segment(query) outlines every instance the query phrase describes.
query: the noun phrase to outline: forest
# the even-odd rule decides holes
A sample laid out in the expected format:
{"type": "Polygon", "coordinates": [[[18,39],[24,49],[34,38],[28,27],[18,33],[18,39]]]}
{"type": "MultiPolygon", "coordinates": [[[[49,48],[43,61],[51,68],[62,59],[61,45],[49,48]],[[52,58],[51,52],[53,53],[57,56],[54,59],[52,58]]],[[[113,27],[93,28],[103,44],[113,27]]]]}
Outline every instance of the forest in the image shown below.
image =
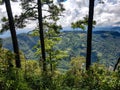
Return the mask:
{"type": "MultiPolygon", "coordinates": [[[[12,37],[4,38],[0,38],[0,90],[120,90],[120,48],[120,33],[116,31],[92,31],[98,21],[94,21],[94,4],[95,0],[89,0],[89,10],[88,15],[84,16],[83,19],[71,23],[71,28],[75,29],[78,28],[82,29],[82,31],[62,31],[62,26],[57,23],[65,10],[65,9],[61,3],[68,0],[58,0],[59,3],[57,5],[53,3],[53,0],[21,0],[21,5],[23,12],[19,15],[13,15],[11,6],[11,2],[18,2],[18,0],[0,0],[0,4],[5,5],[7,16],[2,18],[2,28],[0,31],[1,34],[9,30],[12,37]],[[16,33],[16,28],[20,28],[24,29],[30,21],[35,22],[33,21],[37,21],[37,27],[33,30],[27,33],[23,33],[18,35],[16,33]],[[48,7],[44,9],[42,7],[45,5],[48,7]],[[45,15],[43,15],[43,11],[48,13],[45,15]]],[[[101,0],[99,0],[100,5],[105,3],[101,0]]]]}

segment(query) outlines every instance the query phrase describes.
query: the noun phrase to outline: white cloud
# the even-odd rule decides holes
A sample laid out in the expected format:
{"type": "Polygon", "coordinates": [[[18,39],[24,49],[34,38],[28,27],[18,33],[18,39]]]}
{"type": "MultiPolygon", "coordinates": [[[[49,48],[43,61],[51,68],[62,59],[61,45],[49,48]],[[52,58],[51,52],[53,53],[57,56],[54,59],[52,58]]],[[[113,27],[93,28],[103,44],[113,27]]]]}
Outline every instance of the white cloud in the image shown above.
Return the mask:
{"type": "MultiPolygon", "coordinates": [[[[22,10],[20,6],[20,4],[21,3],[17,2],[12,3],[11,1],[11,4],[13,15],[21,15],[19,14],[23,11],[22,10]]],[[[1,21],[2,17],[7,16],[5,5],[0,5],[0,29],[1,27],[2,22],[1,21]]]]}
{"type": "Polygon", "coordinates": [[[108,25],[106,26],[113,26],[116,24],[114,23],[120,22],[120,16],[119,18],[120,12],[119,13],[120,9],[120,1],[119,3],[120,0],[112,0],[114,1],[110,0],[106,0],[104,4],[97,4],[95,7],[95,16],[94,14],[95,18],[96,22],[97,20],[98,25],[104,26],[108,25]]]}
{"type": "MultiPolygon", "coordinates": [[[[13,15],[18,15],[22,12],[20,4],[20,2],[13,2],[15,3],[11,2],[11,4],[13,15]]],[[[5,5],[0,5],[0,10],[2,13],[6,13],[6,10],[5,5]]]]}
{"type": "Polygon", "coordinates": [[[88,12],[88,3],[86,1],[88,0],[69,0],[63,3],[63,4],[66,10],[63,14],[64,14],[64,17],[61,17],[59,24],[62,23],[63,27],[71,26],[70,25],[71,23],[78,20],[79,19],[83,18],[88,12]]]}
{"type": "MultiPolygon", "coordinates": [[[[112,26],[116,25],[120,26],[120,15],[119,17],[120,13],[120,0],[104,0],[105,3],[103,4],[98,4],[98,0],[94,0],[96,1],[95,4],[94,18],[97,22],[97,25],[100,26],[112,26]]],[[[63,14],[64,16],[63,18],[62,16],[59,22],[59,24],[61,24],[65,27],[69,27],[71,23],[78,20],[83,18],[84,16],[88,14],[88,9],[89,3],[88,1],[90,0],[68,0],[65,2],[63,2],[64,8],[65,6],[66,12],[65,10],[63,14]]],[[[16,14],[20,14],[22,11],[20,6],[19,4],[21,3],[16,2],[14,3],[12,3],[12,10],[14,15],[16,14]]],[[[1,14],[0,15],[0,20],[3,15],[6,15],[6,10],[4,5],[3,5],[1,6],[0,7],[0,13],[3,13],[1,14]]],[[[57,0],[53,0],[55,1],[53,2],[57,4],[57,0]]],[[[31,29],[32,27],[33,26],[35,25],[31,25],[31,29]]],[[[44,12],[43,16],[45,14],[44,12]]],[[[1,21],[0,23],[2,23],[1,21]]]]}
{"type": "MultiPolygon", "coordinates": [[[[97,25],[100,26],[113,26],[118,22],[120,22],[120,16],[119,18],[120,12],[119,13],[120,9],[120,0],[104,0],[104,4],[100,4],[99,5],[98,0],[96,0],[95,5],[94,14],[94,18],[97,22],[97,25]]],[[[60,23],[62,23],[64,26],[65,27],[69,26],[71,22],[81,19],[83,17],[88,14],[88,5],[89,7],[88,3],[89,4],[88,0],[67,0],[67,1],[63,3],[66,10],[64,13],[64,17],[61,18],[60,23]]],[[[119,25],[120,27],[120,24],[118,24],[119,25]]]]}

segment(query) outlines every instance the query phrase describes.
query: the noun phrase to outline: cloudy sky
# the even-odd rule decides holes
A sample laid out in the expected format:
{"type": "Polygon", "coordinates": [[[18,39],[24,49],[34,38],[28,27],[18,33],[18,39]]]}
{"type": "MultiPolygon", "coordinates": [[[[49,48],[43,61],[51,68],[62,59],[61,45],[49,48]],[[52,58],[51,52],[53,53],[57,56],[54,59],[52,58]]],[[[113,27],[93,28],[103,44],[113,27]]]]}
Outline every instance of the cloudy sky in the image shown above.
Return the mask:
{"type": "MultiPolygon", "coordinates": [[[[104,2],[104,4],[100,4],[99,5],[98,0],[95,0],[94,18],[97,22],[97,26],[120,26],[120,0],[103,0],[104,2]]],[[[67,0],[67,1],[63,3],[66,10],[64,14],[66,16],[61,19],[61,23],[64,23],[64,26],[69,26],[72,21],[74,21],[78,20],[82,18],[86,15],[88,14],[88,9],[89,3],[88,1],[90,0],[67,0]]]]}
{"type": "MultiPolygon", "coordinates": [[[[102,4],[98,3],[98,0],[95,0],[94,18],[97,22],[97,26],[120,26],[120,0],[103,0],[104,2],[104,4],[102,4]]],[[[88,1],[90,0],[68,0],[65,2],[63,2],[64,8],[65,6],[66,11],[64,11],[64,17],[61,17],[60,22],[59,20],[59,24],[63,25],[63,27],[70,27],[71,22],[77,21],[77,20],[81,19],[88,14],[88,9],[89,3],[88,1]]],[[[16,14],[20,14],[22,10],[19,8],[22,8],[18,5],[21,3],[16,2],[14,3],[12,3],[12,10],[14,15],[16,14]]],[[[6,10],[4,5],[1,5],[0,8],[0,19],[4,16],[6,15],[6,10]]],[[[53,2],[57,4],[57,0],[53,0],[55,1],[53,2]]],[[[0,22],[0,26],[2,24],[1,20],[0,22]]],[[[31,28],[30,26],[35,26],[33,25],[29,25],[30,28],[31,28]]]]}

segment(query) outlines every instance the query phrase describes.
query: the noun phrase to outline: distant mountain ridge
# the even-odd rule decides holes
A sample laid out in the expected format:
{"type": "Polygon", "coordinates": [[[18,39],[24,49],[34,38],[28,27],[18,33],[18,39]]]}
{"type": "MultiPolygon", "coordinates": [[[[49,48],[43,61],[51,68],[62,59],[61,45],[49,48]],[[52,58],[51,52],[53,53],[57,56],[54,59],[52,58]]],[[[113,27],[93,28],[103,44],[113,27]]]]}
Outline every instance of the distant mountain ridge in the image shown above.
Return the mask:
{"type": "Polygon", "coordinates": [[[96,31],[115,31],[120,32],[120,26],[110,26],[108,27],[97,27],[92,30],[96,31]]]}
{"type": "MultiPolygon", "coordinates": [[[[93,33],[95,31],[115,31],[120,32],[120,26],[110,26],[104,27],[106,26],[102,27],[95,26],[93,29],[93,33]]],[[[82,31],[82,29],[76,28],[78,29],[73,29],[70,27],[64,27],[62,31],[82,31]]],[[[87,31],[87,27],[86,30],[84,31],[87,31]]]]}
{"type": "MultiPolygon", "coordinates": [[[[110,65],[114,65],[116,62],[116,61],[120,55],[120,33],[116,31],[94,31],[93,34],[92,49],[93,47],[92,54],[92,62],[94,62],[98,60],[99,58],[101,63],[106,63],[110,65]]],[[[57,45],[59,49],[64,50],[70,49],[69,54],[69,59],[70,57],[81,56],[85,56],[86,54],[86,31],[63,31],[60,36],[62,37],[62,40],[59,45],[57,45]]],[[[24,53],[27,59],[36,59],[35,55],[34,54],[34,50],[32,49],[36,43],[37,43],[39,38],[37,37],[32,37],[26,34],[27,33],[23,33],[18,35],[18,40],[20,48],[24,53]]],[[[12,47],[11,38],[7,38],[3,39],[3,47],[12,50],[12,47]]]]}
{"type": "MultiPolygon", "coordinates": [[[[93,32],[96,31],[116,31],[120,33],[120,26],[116,26],[112,27],[113,26],[105,27],[98,27],[96,25],[94,29],[93,27],[93,32]]],[[[73,29],[70,27],[63,27],[63,30],[62,28],[61,32],[66,31],[83,31],[83,30],[76,28],[78,29],[73,29]]],[[[26,33],[33,30],[31,29],[19,29],[21,30],[17,30],[17,34],[24,33],[26,33]]],[[[10,37],[10,32],[8,31],[2,34],[0,34],[0,38],[5,38],[10,37]]],[[[87,31],[86,29],[85,31],[87,31]]]]}

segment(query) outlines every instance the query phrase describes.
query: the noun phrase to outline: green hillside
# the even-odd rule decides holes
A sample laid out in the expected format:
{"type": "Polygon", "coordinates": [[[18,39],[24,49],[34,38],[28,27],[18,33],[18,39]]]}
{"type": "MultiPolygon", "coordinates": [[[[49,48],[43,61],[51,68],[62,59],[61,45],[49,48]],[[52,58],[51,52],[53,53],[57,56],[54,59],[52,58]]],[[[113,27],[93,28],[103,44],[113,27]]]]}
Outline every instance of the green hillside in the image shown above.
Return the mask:
{"type": "MultiPolygon", "coordinates": [[[[120,55],[120,33],[112,31],[97,31],[93,32],[93,44],[92,49],[93,47],[92,56],[92,62],[95,62],[96,60],[100,60],[100,63],[105,63],[108,67],[109,65],[113,65],[117,62],[116,61],[120,55]]],[[[63,31],[60,36],[62,39],[62,40],[58,45],[59,49],[66,50],[70,51],[69,52],[69,57],[65,59],[68,61],[72,57],[81,56],[85,56],[86,54],[86,32],[82,31],[63,31]]],[[[35,59],[38,57],[35,57],[34,52],[34,48],[33,50],[34,45],[38,42],[38,37],[32,37],[24,33],[18,35],[18,39],[20,48],[24,53],[27,59],[35,59]]],[[[11,38],[5,38],[3,43],[3,47],[7,48],[11,50],[12,50],[11,38]]]]}
{"type": "MultiPolygon", "coordinates": [[[[117,62],[116,61],[120,55],[120,33],[116,32],[108,31],[95,31],[97,32],[93,32],[93,36],[92,47],[93,48],[92,53],[92,60],[93,62],[100,59],[101,64],[102,63],[105,63],[107,65],[113,65],[117,62]]],[[[78,32],[64,32],[62,36],[63,36],[62,39],[63,37],[61,44],[59,46],[60,48],[64,50],[64,49],[69,48],[72,50],[69,52],[70,56],[77,56],[81,55],[84,56],[86,55],[85,51],[86,53],[86,34],[85,32],[81,32],[77,31],[78,32]]]]}
{"type": "MultiPolygon", "coordinates": [[[[21,51],[24,52],[25,55],[27,59],[35,59],[33,47],[34,47],[38,40],[38,38],[36,37],[32,37],[26,34],[27,33],[24,33],[20,34],[16,37],[18,37],[19,46],[21,51]]],[[[13,50],[12,45],[12,43],[11,38],[6,38],[4,39],[3,40],[3,47],[4,47],[10,50],[13,50]]]]}

